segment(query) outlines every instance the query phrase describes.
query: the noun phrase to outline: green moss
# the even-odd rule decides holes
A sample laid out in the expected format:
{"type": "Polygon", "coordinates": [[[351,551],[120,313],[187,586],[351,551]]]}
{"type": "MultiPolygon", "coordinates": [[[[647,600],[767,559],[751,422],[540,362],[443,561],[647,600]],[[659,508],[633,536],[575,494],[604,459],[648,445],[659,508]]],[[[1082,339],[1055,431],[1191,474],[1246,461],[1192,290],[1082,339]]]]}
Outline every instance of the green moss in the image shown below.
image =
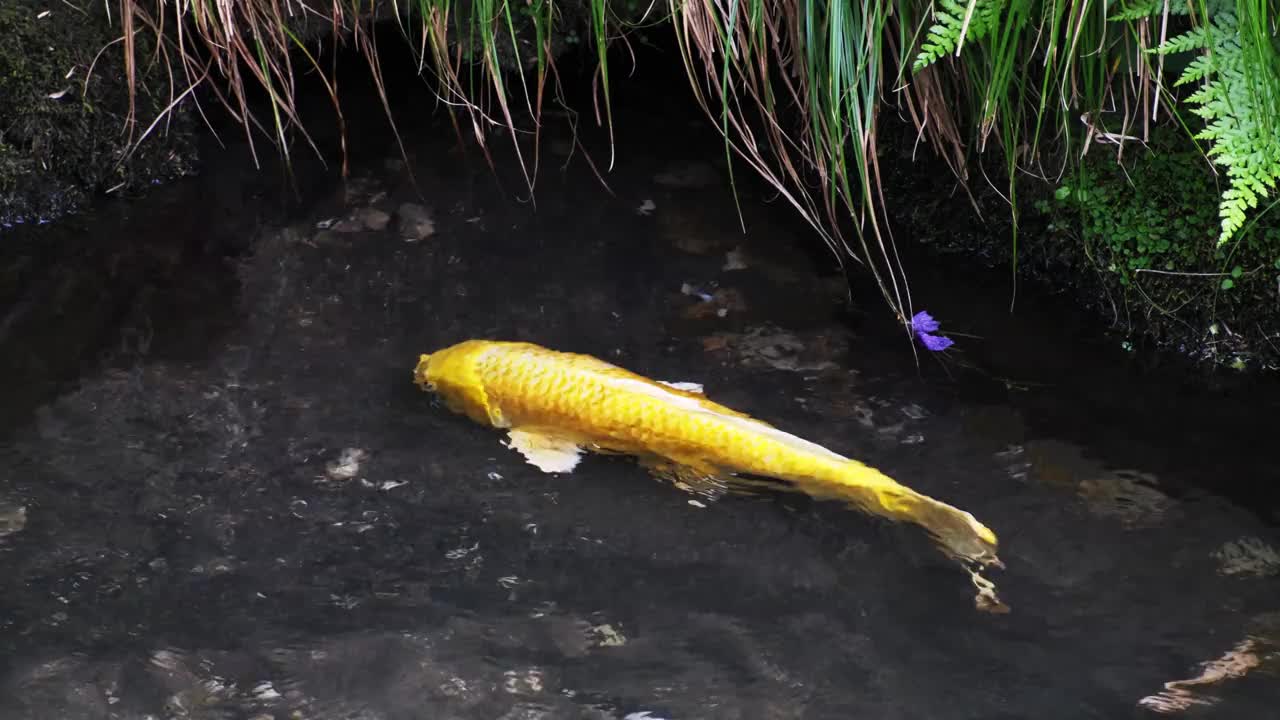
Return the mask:
{"type": "Polygon", "coordinates": [[[1041,200],[1040,207],[1051,219],[1050,229],[1062,240],[1075,235],[1112,296],[1112,305],[1142,322],[1139,333],[1233,365],[1255,356],[1280,359],[1269,344],[1277,329],[1274,309],[1280,284],[1280,215],[1264,212],[1228,243],[1219,245],[1220,222],[1214,200],[1221,192],[1220,180],[1184,137],[1170,130],[1156,131],[1150,149],[1132,151],[1131,159],[1119,165],[1110,154],[1091,155],[1076,175],[1058,187],[1053,200],[1041,200]]]}
{"type": "MultiPolygon", "coordinates": [[[[105,47],[120,35],[107,18],[104,3],[81,0],[52,4],[41,0],[5,0],[0,9],[0,105],[5,122],[0,128],[0,225],[51,219],[81,206],[96,193],[106,190],[129,191],[189,172],[194,158],[190,122],[182,112],[175,113],[169,132],[152,134],[124,161],[130,138],[124,130],[129,106],[121,44],[105,47]]],[[[170,86],[161,66],[149,62],[153,55],[146,32],[138,34],[139,77],[136,138],[167,104],[170,86]]]]}

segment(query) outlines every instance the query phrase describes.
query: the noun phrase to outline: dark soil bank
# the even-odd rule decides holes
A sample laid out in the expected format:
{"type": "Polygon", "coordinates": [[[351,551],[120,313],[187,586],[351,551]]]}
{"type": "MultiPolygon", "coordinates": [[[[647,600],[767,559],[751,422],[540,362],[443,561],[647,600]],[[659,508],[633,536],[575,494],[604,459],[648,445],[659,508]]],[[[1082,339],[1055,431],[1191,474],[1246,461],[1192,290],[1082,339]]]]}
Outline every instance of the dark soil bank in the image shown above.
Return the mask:
{"type": "Polygon", "coordinates": [[[717,175],[719,146],[691,119],[638,92],[607,193],[578,156],[561,172],[570,137],[550,127],[535,206],[519,201],[519,174],[504,164],[501,190],[476,155],[459,154],[445,126],[417,131],[409,149],[421,194],[414,193],[388,141],[370,142],[349,192],[313,192],[283,213],[274,186],[228,151],[223,170],[126,209],[104,209],[9,252],[7,324],[0,326],[6,425],[0,438],[0,700],[6,718],[672,718],[1070,719],[1138,717],[1181,704],[1196,718],[1267,718],[1280,698],[1280,543],[1270,429],[1279,398],[1275,386],[1209,388],[1121,362],[1049,300],[1030,298],[1010,317],[999,277],[915,263],[916,298],[959,342],[947,356],[914,357],[873,297],[845,310],[843,288],[786,210],[758,189],[744,188],[745,237],[717,175]],[[969,580],[912,528],[885,524],[834,504],[780,492],[708,502],[650,478],[624,458],[589,458],[571,476],[545,476],[500,444],[500,435],[447,412],[410,383],[417,354],[469,337],[519,339],[595,354],[660,379],[703,382],[710,396],[879,467],[905,483],[970,511],[1000,534],[1006,570],[994,575],[1011,615],[975,612],[969,580]],[[60,232],[92,233],[96,249],[58,242],[60,232]],[[646,151],[636,137],[672,139],[646,151]]]}

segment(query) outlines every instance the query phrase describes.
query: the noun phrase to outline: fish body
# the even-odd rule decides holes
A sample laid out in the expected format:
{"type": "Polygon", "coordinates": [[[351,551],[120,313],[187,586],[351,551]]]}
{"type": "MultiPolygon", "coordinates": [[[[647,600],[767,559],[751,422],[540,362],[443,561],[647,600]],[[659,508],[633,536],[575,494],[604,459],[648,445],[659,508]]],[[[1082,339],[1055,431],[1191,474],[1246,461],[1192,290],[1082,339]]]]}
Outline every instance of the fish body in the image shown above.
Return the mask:
{"type": "Polygon", "coordinates": [[[656,473],[677,478],[723,478],[757,476],[786,481],[813,495],[843,498],[866,512],[898,521],[913,522],[925,528],[945,552],[963,561],[999,566],[996,535],[970,514],[908,488],[875,469],[706,398],[695,384],[655,381],[589,355],[555,351],[530,343],[468,340],[421,357],[415,371],[415,383],[438,394],[449,408],[479,423],[508,431],[508,446],[522,453],[529,462],[548,472],[570,472],[585,451],[634,455],[656,473]]]}

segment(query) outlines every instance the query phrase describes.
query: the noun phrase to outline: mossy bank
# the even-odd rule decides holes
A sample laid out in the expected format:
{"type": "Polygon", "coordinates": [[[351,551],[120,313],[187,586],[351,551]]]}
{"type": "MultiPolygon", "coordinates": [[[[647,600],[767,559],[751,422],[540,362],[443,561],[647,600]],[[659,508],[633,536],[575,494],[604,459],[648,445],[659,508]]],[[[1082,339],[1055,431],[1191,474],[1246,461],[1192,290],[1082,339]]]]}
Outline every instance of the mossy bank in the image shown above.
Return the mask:
{"type": "Polygon", "coordinates": [[[1262,204],[1233,238],[1219,242],[1220,217],[1211,200],[1222,192],[1223,179],[1213,174],[1204,159],[1186,139],[1170,131],[1157,134],[1150,150],[1134,152],[1132,159],[1118,164],[1108,157],[1096,156],[1056,187],[1053,198],[1039,201],[1036,210],[1048,219],[1047,235],[1084,254],[1090,270],[1097,273],[1105,293],[1094,306],[1113,315],[1113,325],[1192,358],[1238,369],[1280,366],[1280,217],[1262,204]]]}
{"type": "Polygon", "coordinates": [[[0,120],[0,227],[22,223],[45,222],[79,209],[100,193],[124,194],[192,172],[197,157],[192,135],[196,128],[184,105],[168,115],[140,144],[136,142],[173,99],[168,70],[153,52],[152,39],[145,31],[136,33],[138,66],[135,113],[130,122],[129,97],[116,4],[78,0],[51,3],[40,0],[4,0],[0,10],[0,120]]]}
{"type": "Polygon", "coordinates": [[[941,198],[903,219],[919,240],[945,256],[961,255],[1016,272],[1017,283],[1030,283],[1070,296],[1073,302],[1093,314],[1122,347],[1137,354],[1180,356],[1204,367],[1269,372],[1280,368],[1280,216],[1261,203],[1243,229],[1225,243],[1218,243],[1221,226],[1216,200],[1225,184],[1183,132],[1162,127],[1153,132],[1148,146],[1130,144],[1118,160],[1115,145],[1095,146],[1075,169],[1059,177],[1019,179],[1019,227],[1014,235],[1009,202],[989,187],[971,186],[984,221],[974,216],[947,228],[936,225],[944,210],[938,203],[963,202],[963,193],[950,191],[953,178],[908,171],[915,179],[911,193],[941,198]]]}

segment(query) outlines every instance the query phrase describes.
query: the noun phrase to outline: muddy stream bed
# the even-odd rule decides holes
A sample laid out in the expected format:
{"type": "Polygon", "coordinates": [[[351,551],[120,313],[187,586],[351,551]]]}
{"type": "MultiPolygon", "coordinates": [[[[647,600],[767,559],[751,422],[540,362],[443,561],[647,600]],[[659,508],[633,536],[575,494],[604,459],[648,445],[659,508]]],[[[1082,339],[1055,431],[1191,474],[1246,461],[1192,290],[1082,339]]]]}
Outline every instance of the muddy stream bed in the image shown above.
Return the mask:
{"type": "Polygon", "coordinates": [[[389,137],[368,141],[346,192],[331,173],[303,172],[305,203],[285,203],[280,185],[233,144],[204,176],[49,227],[5,235],[0,436],[0,716],[7,718],[301,718],[330,719],[665,718],[1065,719],[1146,717],[1266,718],[1280,705],[1280,526],[1274,425],[1280,394],[1273,380],[1208,380],[1133,361],[1082,319],[1029,290],[1012,315],[1002,273],[912,262],[914,304],[935,314],[958,344],[943,357],[913,352],[870,293],[849,303],[843,282],[785,205],[741,177],[745,235],[721,178],[720,147],[693,119],[647,98],[644,133],[670,139],[658,149],[622,144],[606,192],[579,156],[561,171],[571,145],[564,129],[547,128],[535,209],[504,146],[495,144],[501,189],[477,154],[460,155],[445,123],[408,141],[416,192],[389,137]],[[589,457],[569,476],[544,475],[500,444],[501,436],[444,410],[410,383],[417,354],[470,337],[525,340],[599,356],[661,380],[702,382],[710,397],[881,468],[899,481],[972,512],[1000,535],[1005,571],[992,573],[1011,614],[978,613],[969,580],[913,528],[886,524],[837,505],[782,491],[702,502],[620,458],[589,457]]]}

